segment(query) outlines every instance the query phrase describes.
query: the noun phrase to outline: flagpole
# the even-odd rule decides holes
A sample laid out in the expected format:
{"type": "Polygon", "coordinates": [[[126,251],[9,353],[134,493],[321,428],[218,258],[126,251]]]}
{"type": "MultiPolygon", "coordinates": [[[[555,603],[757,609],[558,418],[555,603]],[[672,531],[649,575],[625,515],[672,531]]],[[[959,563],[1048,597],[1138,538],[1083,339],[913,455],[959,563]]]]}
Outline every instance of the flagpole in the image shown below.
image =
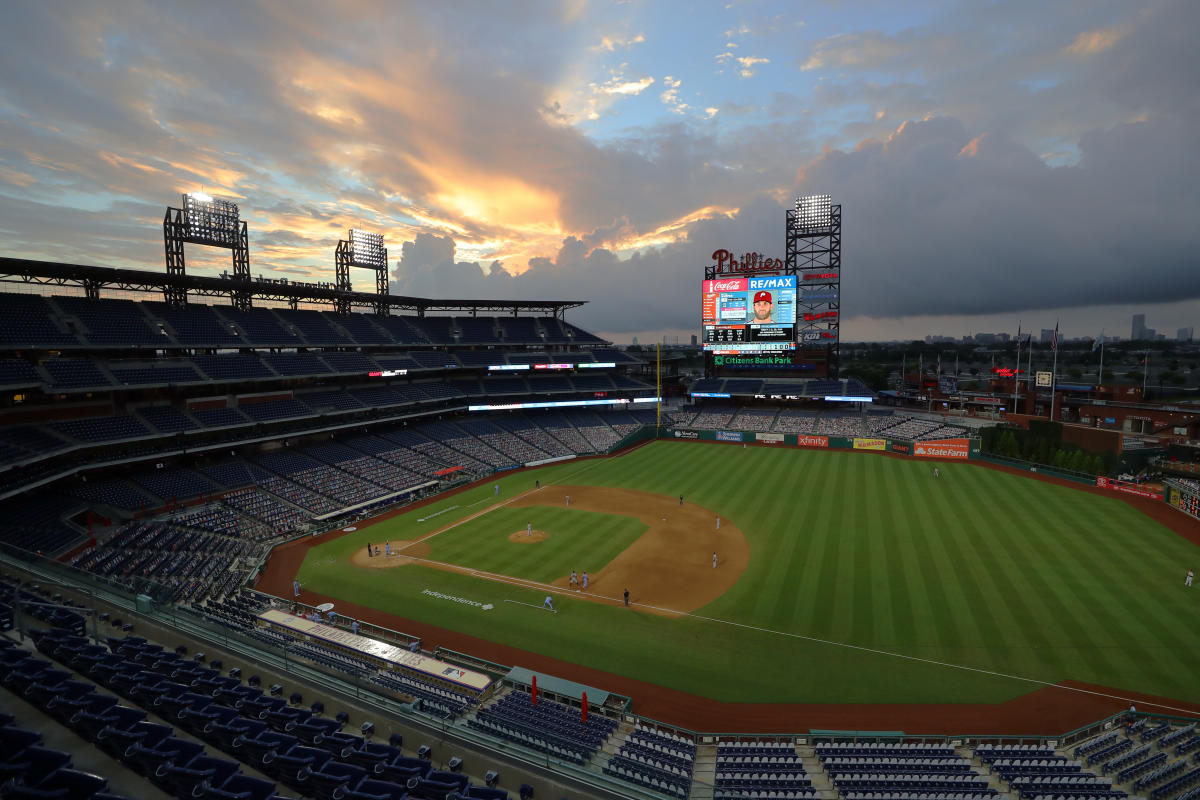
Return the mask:
{"type": "Polygon", "coordinates": [[[1150,351],[1147,349],[1144,361],[1144,368],[1145,366],[1143,381],[1143,391],[1141,399],[1142,402],[1146,402],[1146,397],[1148,377],[1150,369],[1149,359],[1150,357],[1150,351]]]}
{"type": "Polygon", "coordinates": [[[1097,386],[1099,386],[1103,381],[1104,344],[1103,333],[1100,344],[1100,360],[1098,378],[1097,386]]]}
{"type": "Polygon", "coordinates": [[[1056,399],[1056,371],[1058,348],[1058,325],[1056,322],[1055,337],[1053,350],[1054,352],[1052,366],[1051,393],[1051,399],[1050,420],[1054,422],[1054,415],[1056,399]]]}
{"type": "Polygon", "coordinates": [[[1013,410],[1014,414],[1019,413],[1019,401],[1018,397],[1019,387],[1019,381],[1021,349],[1021,334],[1019,325],[1017,344],[1016,367],[1014,374],[1014,387],[1013,410]]]}

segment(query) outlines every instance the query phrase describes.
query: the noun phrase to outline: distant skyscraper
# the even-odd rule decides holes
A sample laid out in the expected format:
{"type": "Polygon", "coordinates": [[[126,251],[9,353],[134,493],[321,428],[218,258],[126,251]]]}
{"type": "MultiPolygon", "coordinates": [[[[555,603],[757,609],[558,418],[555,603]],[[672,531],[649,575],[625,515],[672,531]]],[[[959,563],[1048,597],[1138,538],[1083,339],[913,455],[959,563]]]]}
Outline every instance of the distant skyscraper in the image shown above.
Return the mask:
{"type": "Polygon", "coordinates": [[[633,336],[632,342],[633,346],[638,346],[639,342],[637,336],[633,336]]]}
{"type": "Polygon", "coordinates": [[[1132,318],[1132,323],[1131,340],[1141,340],[1147,338],[1145,334],[1146,330],[1144,314],[1135,314],[1132,318]]]}
{"type": "Polygon", "coordinates": [[[691,346],[695,348],[698,344],[697,334],[692,334],[691,337],[691,346]]]}
{"type": "Polygon", "coordinates": [[[1179,328],[1177,332],[1177,340],[1181,342],[1189,342],[1193,340],[1193,336],[1194,328],[1190,326],[1189,327],[1179,328]]]}
{"type": "Polygon", "coordinates": [[[1054,329],[1041,329],[1040,340],[1041,344],[1049,344],[1052,342],[1054,335],[1054,329]]]}

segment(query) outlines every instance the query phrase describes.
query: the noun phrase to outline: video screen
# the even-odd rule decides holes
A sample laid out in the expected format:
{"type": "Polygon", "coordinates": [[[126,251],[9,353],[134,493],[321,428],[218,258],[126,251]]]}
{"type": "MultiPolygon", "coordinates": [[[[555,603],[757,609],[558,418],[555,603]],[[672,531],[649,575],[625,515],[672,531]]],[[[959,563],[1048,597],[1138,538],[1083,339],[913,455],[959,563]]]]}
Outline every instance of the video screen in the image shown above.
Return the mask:
{"type": "Polygon", "coordinates": [[[730,354],[795,350],[796,301],[797,295],[796,275],[783,276],[728,278],[703,281],[702,293],[703,349],[715,353],[730,354]]]}

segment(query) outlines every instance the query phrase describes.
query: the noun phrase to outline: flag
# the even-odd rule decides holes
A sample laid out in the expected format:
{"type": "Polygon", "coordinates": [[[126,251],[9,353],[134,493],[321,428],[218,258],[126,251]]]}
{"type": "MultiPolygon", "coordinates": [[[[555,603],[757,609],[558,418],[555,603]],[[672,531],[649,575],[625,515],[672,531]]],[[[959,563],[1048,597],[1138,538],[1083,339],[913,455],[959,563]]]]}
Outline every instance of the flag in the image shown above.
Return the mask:
{"type": "Polygon", "coordinates": [[[1052,351],[1056,351],[1058,346],[1059,340],[1059,325],[1056,321],[1056,327],[1053,334],[1051,343],[1051,347],[1052,351]]]}
{"type": "Polygon", "coordinates": [[[1092,350],[1094,352],[1099,349],[1102,345],[1104,340],[1104,333],[1102,329],[1101,334],[1095,339],[1092,350]]]}

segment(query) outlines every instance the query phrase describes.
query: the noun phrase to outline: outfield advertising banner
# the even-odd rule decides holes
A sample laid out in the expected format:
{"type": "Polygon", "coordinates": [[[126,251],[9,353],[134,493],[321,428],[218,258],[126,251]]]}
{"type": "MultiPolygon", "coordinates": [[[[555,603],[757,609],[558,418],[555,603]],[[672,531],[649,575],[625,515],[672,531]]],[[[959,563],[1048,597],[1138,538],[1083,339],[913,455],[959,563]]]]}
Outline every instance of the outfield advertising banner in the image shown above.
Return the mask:
{"type": "Polygon", "coordinates": [[[1096,483],[1098,487],[1110,490],[1152,499],[1159,500],[1163,499],[1162,493],[1143,488],[1139,485],[1131,482],[1108,478],[1104,476],[1098,476],[1096,483]]]}
{"type": "Polygon", "coordinates": [[[719,441],[734,442],[743,442],[743,433],[740,431],[716,431],[716,438],[719,441]]]}
{"type": "Polygon", "coordinates": [[[920,457],[927,457],[965,459],[969,459],[969,440],[964,438],[923,441],[915,442],[913,446],[913,455],[920,457]]]}
{"type": "Polygon", "coordinates": [[[761,443],[772,444],[778,444],[783,443],[785,438],[783,434],[773,433],[756,433],[754,436],[754,440],[761,443]]]}
{"type": "Polygon", "coordinates": [[[878,438],[853,438],[853,449],[864,450],[868,450],[887,451],[887,440],[878,438]]]}
{"type": "Polygon", "coordinates": [[[807,447],[829,448],[829,438],[825,436],[799,435],[798,434],[796,442],[797,446],[807,447]]]}
{"type": "Polygon", "coordinates": [[[673,434],[674,438],[681,439],[699,439],[701,435],[696,431],[687,431],[675,430],[673,434]]]}

